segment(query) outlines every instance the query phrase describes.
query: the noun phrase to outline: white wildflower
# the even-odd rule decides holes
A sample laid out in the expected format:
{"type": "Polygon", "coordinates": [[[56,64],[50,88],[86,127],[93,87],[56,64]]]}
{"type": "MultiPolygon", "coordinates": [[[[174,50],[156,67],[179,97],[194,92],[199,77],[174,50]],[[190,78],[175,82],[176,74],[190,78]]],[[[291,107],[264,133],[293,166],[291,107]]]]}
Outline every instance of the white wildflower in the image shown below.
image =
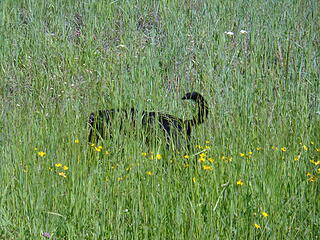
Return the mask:
{"type": "Polygon", "coordinates": [[[232,36],[234,35],[234,32],[228,31],[223,32],[227,35],[232,36]]]}
{"type": "Polygon", "coordinates": [[[247,34],[249,32],[245,30],[240,30],[240,33],[243,34],[247,34]]]}

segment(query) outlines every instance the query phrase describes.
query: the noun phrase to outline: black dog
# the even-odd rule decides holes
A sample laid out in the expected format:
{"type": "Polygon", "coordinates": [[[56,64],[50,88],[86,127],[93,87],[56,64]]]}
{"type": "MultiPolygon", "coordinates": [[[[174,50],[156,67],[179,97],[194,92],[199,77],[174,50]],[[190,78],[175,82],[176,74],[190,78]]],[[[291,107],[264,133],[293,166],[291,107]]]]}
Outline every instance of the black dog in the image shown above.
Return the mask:
{"type": "Polygon", "coordinates": [[[125,118],[129,122],[134,129],[139,118],[143,127],[152,127],[158,124],[165,134],[168,146],[172,140],[175,146],[180,146],[179,135],[181,135],[189,142],[191,135],[192,128],[204,122],[204,121],[208,116],[208,104],[202,95],[196,92],[185,93],[183,100],[193,100],[197,104],[198,112],[191,120],[183,120],[168,114],[156,112],[148,112],[144,111],[140,112],[133,108],[127,110],[123,109],[99,110],[96,114],[91,112],[89,119],[89,143],[93,143],[94,138],[97,144],[99,137],[103,139],[108,136],[111,137],[111,123],[115,118],[119,117],[119,129],[121,129],[125,118]],[[104,133],[107,129],[109,130],[108,134],[104,133]]]}

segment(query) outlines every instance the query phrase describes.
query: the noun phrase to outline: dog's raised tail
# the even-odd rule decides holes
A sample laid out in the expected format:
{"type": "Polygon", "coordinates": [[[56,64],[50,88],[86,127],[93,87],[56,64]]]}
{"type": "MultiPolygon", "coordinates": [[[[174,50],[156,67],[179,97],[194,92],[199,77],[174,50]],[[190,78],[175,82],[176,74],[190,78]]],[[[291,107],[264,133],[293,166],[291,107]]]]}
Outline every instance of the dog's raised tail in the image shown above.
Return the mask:
{"type": "Polygon", "coordinates": [[[208,115],[209,111],[207,102],[201,94],[197,92],[189,92],[184,95],[182,99],[185,100],[193,100],[197,104],[198,110],[197,114],[190,120],[185,120],[192,126],[202,124],[207,117],[208,119],[208,115]]]}

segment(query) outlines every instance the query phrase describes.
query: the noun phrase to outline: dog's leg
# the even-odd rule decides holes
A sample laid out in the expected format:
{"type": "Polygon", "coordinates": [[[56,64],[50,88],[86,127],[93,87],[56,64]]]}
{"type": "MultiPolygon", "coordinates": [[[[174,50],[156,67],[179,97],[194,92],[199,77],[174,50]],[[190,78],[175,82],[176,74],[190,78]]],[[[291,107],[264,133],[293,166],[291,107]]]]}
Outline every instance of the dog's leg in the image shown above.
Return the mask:
{"type": "Polygon", "coordinates": [[[89,124],[89,133],[88,142],[91,143],[92,143],[93,138],[95,134],[94,132],[95,130],[94,131],[95,126],[94,128],[95,122],[95,114],[93,113],[91,113],[89,117],[88,126],[89,124]]]}

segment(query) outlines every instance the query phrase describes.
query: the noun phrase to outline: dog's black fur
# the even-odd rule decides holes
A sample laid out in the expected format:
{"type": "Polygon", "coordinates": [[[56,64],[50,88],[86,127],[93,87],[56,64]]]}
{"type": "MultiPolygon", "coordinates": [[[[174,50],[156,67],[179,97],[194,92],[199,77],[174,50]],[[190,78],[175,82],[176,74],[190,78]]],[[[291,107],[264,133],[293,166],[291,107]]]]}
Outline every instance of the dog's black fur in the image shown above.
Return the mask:
{"type": "MultiPolygon", "coordinates": [[[[189,92],[191,93],[186,93],[182,99],[185,100],[192,100],[196,103],[198,108],[198,112],[192,119],[188,120],[183,120],[171,115],[158,112],[148,112],[144,111],[140,112],[133,108],[127,110],[123,109],[100,110],[96,113],[91,113],[89,119],[89,143],[93,143],[94,139],[96,144],[101,136],[102,139],[104,139],[106,135],[106,130],[105,126],[107,126],[110,131],[112,121],[117,114],[127,120],[132,124],[132,128],[136,126],[136,120],[141,119],[141,123],[143,127],[151,127],[158,123],[165,135],[167,140],[167,144],[169,145],[170,141],[173,141],[174,145],[179,146],[179,138],[178,134],[184,136],[187,140],[189,142],[191,136],[192,128],[198,125],[203,123],[208,116],[208,105],[206,101],[202,95],[196,92],[189,92]],[[141,118],[139,118],[141,112],[141,118]]],[[[123,119],[120,119],[120,123],[119,127],[121,130],[122,126],[123,119]]],[[[110,136],[111,132],[107,135],[110,136]]]]}

